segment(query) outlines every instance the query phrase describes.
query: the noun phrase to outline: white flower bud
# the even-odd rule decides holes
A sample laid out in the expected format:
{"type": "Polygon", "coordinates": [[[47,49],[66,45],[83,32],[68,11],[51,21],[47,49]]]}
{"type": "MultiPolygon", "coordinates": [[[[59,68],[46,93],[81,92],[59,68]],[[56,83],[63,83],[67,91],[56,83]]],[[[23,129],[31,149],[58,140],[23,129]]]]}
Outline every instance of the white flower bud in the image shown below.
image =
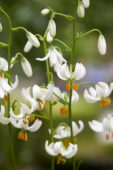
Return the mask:
{"type": "Polygon", "coordinates": [[[3,28],[2,27],[2,23],[0,21],[0,32],[2,32],[3,28]]]}
{"type": "Polygon", "coordinates": [[[21,61],[21,65],[23,70],[26,75],[26,76],[31,77],[32,75],[32,69],[30,64],[28,60],[24,57],[22,57],[21,61]]]}
{"type": "Polygon", "coordinates": [[[83,18],[84,18],[85,14],[85,10],[83,5],[82,2],[79,2],[77,9],[77,11],[78,17],[83,18]]]}
{"type": "Polygon", "coordinates": [[[47,34],[47,42],[50,43],[53,41],[53,37],[51,36],[49,32],[47,34]]]}
{"type": "Polygon", "coordinates": [[[40,48],[40,43],[36,36],[30,32],[26,32],[28,33],[26,34],[28,39],[32,45],[38,48],[39,46],[40,48]]]}
{"type": "Polygon", "coordinates": [[[41,14],[44,16],[48,14],[49,13],[49,9],[48,8],[44,8],[46,9],[41,10],[41,14]]]}
{"type": "Polygon", "coordinates": [[[26,53],[30,51],[32,47],[33,46],[29,40],[28,40],[26,44],[25,43],[24,52],[26,53]]]}
{"type": "Polygon", "coordinates": [[[86,9],[87,8],[90,6],[90,0],[82,0],[83,5],[86,9]]]}
{"type": "Polygon", "coordinates": [[[8,64],[7,60],[2,57],[0,57],[0,70],[7,71],[8,71],[8,64]]]}
{"type": "Polygon", "coordinates": [[[48,27],[50,35],[53,37],[56,35],[56,25],[54,20],[52,18],[49,22],[49,26],[48,27]]]}
{"type": "Polygon", "coordinates": [[[103,34],[99,35],[98,42],[98,48],[99,52],[101,55],[105,55],[106,53],[106,41],[103,35],[101,35],[103,34]]]}

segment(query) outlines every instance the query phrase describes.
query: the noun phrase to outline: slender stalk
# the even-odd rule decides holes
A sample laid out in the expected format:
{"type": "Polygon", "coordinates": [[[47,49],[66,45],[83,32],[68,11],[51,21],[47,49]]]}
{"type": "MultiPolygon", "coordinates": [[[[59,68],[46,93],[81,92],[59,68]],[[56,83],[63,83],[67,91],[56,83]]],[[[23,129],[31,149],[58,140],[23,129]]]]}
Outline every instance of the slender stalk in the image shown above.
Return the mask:
{"type": "Polygon", "coordinates": [[[67,50],[72,51],[72,50],[67,44],[62,41],[58,39],[56,39],[52,40],[58,42],[64,46],[67,50]]]}
{"type": "MultiPolygon", "coordinates": [[[[72,72],[74,69],[73,64],[74,66],[75,52],[75,47],[76,39],[75,41],[76,31],[76,14],[77,8],[76,1],[74,0],[74,13],[73,28],[73,38],[72,51],[71,62],[72,68],[72,72]]],[[[72,87],[70,91],[69,98],[69,102],[68,106],[69,110],[69,123],[71,131],[71,141],[73,144],[73,136],[72,121],[72,107],[71,103],[72,97],[72,87]]],[[[75,157],[73,157],[73,170],[76,170],[76,166],[75,157]]],[[[73,83],[71,79],[70,82],[71,88],[72,86],[73,83]]]]}
{"type": "Polygon", "coordinates": [[[97,33],[101,34],[101,31],[98,29],[93,29],[87,32],[77,36],[78,37],[75,37],[76,40],[86,36],[92,33],[93,32],[99,32],[97,33]]]}
{"type": "MultiPolygon", "coordinates": [[[[51,136],[51,142],[53,142],[53,118],[52,109],[52,105],[50,101],[49,104],[49,108],[50,118],[50,122],[51,136]]],[[[46,71],[48,83],[50,83],[50,78],[49,67],[49,63],[47,59],[46,61],[46,71]]],[[[55,168],[55,160],[53,156],[51,159],[51,170],[54,170],[55,168]]],[[[45,55],[47,54],[47,49],[45,40],[44,38],[43,43],[45,55]]]]}
{"type": "MultiPolygon", "coordinates": [[[[12,33],[11,29],[12,27],[12,23],[10,18],[6,12],[1,8],[0,11],[7,17],[9,24],[10,29],[9,32],[9,38],[8,45],[9,43],[8,48],[8,75],[9,73],[8,83],[10,83],[10,67],[11,53],[11,47],[12,33]]],[[[10,144],[11,151],[12,163],[13,170],[16,170],[15,156],[14,147],[13,138],[13,134],[11,124],[8,124],[9,130],[10,144]]],[[[8,94],[8,104],[7,102],[8,110],[8,117],[10,117],[9,113],[10,111],[10,94],[8,94]]]]}

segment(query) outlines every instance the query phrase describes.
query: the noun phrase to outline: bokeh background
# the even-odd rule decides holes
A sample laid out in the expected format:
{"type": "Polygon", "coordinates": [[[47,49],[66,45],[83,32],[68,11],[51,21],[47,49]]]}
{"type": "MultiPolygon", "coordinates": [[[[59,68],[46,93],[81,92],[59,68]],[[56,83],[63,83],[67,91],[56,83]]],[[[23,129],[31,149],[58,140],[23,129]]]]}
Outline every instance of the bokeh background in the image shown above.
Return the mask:
{"type": "MultiPolygon", "coordinates": [[[[77,41],[76,46],[76,57],[75,62],[82,62],[86,67],[87,73],[83,81],[90,81],[94,83],[101,81],[111,82],[113,78],[113,0],[91,0],[91,5],[86,11],[86,15],[84,19],[77,18],[77,32],[85,32],[91,29],[96,28],[100,29],[104,35],[106,39],[107,43],[107,54],[104,56],[100,56],[97,47],[98,33],[93,33],[77,41]]],[[[106,108],[102,109],[99,108],[99,104],[87,104],[83,98],[83,90],[86,86],[78,90],[81,95],[80,99],[78,103],[73,105],[73,121],[83,120],[85,124],[85,128],[83,132],[77,136],[77,142],[79,147],[78,152],[76,156],[77,163],[82,160],[82,163],[79,170],[96,170],[113,170],[113,143],[105,143],[103,139],[102,141],[100,136],[91,131],[88,125],[88,121],[94,119],[100,119],[101,121],[102,116],[113,112],[112,101],[110,106],[106,108]]],[[[19,26],[25,27],[32,32],[35,33],[43,34],[47,26],[49,20],[49,16],[41,16],[40,12],[43,8],[51,6],[55,10],[62,13],[69,14],[73,15],[73,0],[68,1],[64,0],[0,0],[0,4],[7,12],[10,16],[12,20],[14,27],[19,26]]],[[[49,139],[49,135],[47,129],[49,126],[49,122],[43,120],[43,125],[39,131],[35,133],[29,133],[29,139],[27,143],[17,140],[18,129],[13,129],[14,135],[15,152],[16,156],[17,165],[17,169],[30,170],[50,170],[50,158],[47,154],[44,149],[44,144],[46,139],[49,139]]],[[[36,61],[35,57],[44,57],[43,46],[38,49],[34,48],[27,54],[22,51],[27,40],[24,31],[13,32],[12,50],[11,53],[12,58],[17,52],[22,52],[25,57],[31,62],[33,69],[34,74],[32,78],[28,79],[22,71],[20,63],[15,66],[12,71],[12,80],[14,79],[14,75],[17,74],[19,75],[19,86],[16,91],[12,95],[12,101],[16,98],[21,99],[21,88],[26,87],[33,86],[35,83],[39,85],[43,83],[47,84],[46,75],[45,63],[36,61]]],[[[11,170],[11,158],[10,153],[9,140],[8,127],[6,126],[0,125],[0,170],[11,170]]],[[[55,20],[57,24],[57,33],[56,37],[60,39],[70,45],[71,45],[72,41],[72,25],[71,21],[68,21],[62,17],[57,16],[55,20]]],[[[3,25],[3,31],[0,35],[0,41],[8,42],[8,24],[6,18],[0,13],[0,18],[3,25]]],[[[60,105],[54,106],[54,127],[56,127],[60,122],[64,121],[68,122],[68,117],[63,115],[61,116],[59,112],[60,105]]],[[[56,74],[54,74],[54,78],[56,85],[62,89],[60,90],[65,90],[65,83],[57,78],[56,74]]],[[[71,54],[65,50],[63,46],[55,42],[54,45],[58,45],[61,49],[64,57],[69,61],[71,54]]],[[[65,165],[56,166],[56,170],[59,169],[72,169],[71,161],[67,161],[65,165]]],[[[0,48],[0,56],[7,58],[7,48],[0,48]]]]}

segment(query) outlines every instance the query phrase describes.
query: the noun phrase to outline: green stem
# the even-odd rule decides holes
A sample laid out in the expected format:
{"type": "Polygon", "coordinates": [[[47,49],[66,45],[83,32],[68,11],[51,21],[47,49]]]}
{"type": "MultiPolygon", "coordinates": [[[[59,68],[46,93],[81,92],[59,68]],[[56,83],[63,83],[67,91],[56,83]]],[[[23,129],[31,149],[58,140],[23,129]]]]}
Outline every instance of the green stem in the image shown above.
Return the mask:
{"type": "MultiPolygon", "coordinates": [[[[8,50],[8,75],[9,73],[8,83],[10,83],[10,67],[11,53],[11,44],[12,36],[12,32],[11,27],[12,29],[12,23],[10,18],[6,12],[1,8],[0,7],[0,11],[7,17],[9,24],[10,29],[9,34],[9,40],[8,45],[9,43],[8,50]]],[[[8,124],[9,130],[10,144],[11,150],[12,162],[13,170],[16,170],[15,155],[14,149],[13,136],[11,125],[12,124],[8,124]]],[[[10,117],[10,113],[9,115],[10,111],[10,94],[8,94],[8,104],[7,102],[8,108],[8,117],[10,117]]]]}
{"type": "Polygon", "coordinates": [[[75,38],[76,40],[86,36],[92,33],[93,32],[99,32],[97,33],[102,34],[100,30],[98,29],[93,29],[83,34],[79,35],[76,37],[75,38]]]}
{"type": "MultiPolygon", "coordinates": [[[[53,142],[53,118],[52,109],[52,105],[50,101],[49,104],[49,108],[50,118],[50,122],[51,136],[51,142],[53,142]]],[[[50,83],[50,78],[49,65],[48,58],[46,61],[46,71],[48,83],[50,83]]],[[[54,170],[55,168],[55,160],[53,156],[51,159],[51,170],[54,170]]],[[[47,51],[46,42],[44,38],[43,43],[45,55],[47,54],[47,51]]]]}
{"type": "Polygon", "coordinates": [[[56,13],[55,11],[55,15],[57,15],[67,18],[65,19],[73,20],[75,18],[70,15],[68,15],[61,13],[56,13]]]}
{"type": "MultiPolygon", "coordinates": [[[[74,66],[75,52],[75,47],[76,39],[75,41],[76,31],[76,17],[77,5],[76,4],[77,0],[76,1],[74,0],[74,13],[73,28],[73,37],[72,52],[71,62],[72,68],[72,72],[74,70],[74,66]]],[[[71,103],[72,97],[72,87],[70,91],[69,98],[69,106],[68,104],[69,112],[69,122],[71,133],[71,141],[73,144],[73,136],[72,121],[72,107],[71,103]]],[[[76,166],[75,157],[73,157],[73,170],[76,170],[76,166]]],[[[70,82],[71,88],[72,86],[73,83],[71,79],[70,82]]]]}
{"type": "Polygon", "coordinates": [[[72,51],[72,49],[66,44],[62,41],[58,39],[56,39],[52,40],[58,42],[64,46],[67,50],[72,51]]]}
{"type": "Polygon", "coordinates": [[[91,85],[95,87],[95,84],[91,82],[82,82],[84,83],[79,83],[78,86],[85,85],[91,85]]]}

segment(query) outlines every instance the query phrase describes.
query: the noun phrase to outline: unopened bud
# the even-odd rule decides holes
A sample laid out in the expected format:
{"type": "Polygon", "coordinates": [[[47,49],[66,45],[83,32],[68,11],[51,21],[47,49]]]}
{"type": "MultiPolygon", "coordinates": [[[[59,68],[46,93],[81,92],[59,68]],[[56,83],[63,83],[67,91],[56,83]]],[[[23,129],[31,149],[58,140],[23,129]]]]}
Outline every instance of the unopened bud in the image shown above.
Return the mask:
{"type": "Polygon", "coordinates": [[[50,43],[53,41],[53,37],[51,36],[49,32],[47,34],[47,42],[50,43]]]}
{"type": "Polygon", "coordinates": [[[82,0],[83,5],[86,9],[87,8],[90,6],[90,0],[82,0]]]}
{"type": "Polygon", "coordinates": [[[32,69],[30,64],[28,60],[24,57],[22,57],[21,62],[22,68],[23,70],[26,75],[26,76],[31,77],[32,75],[32,69]]]}
{"type": "Polygon", "coordinates": [[[49,27],[48,27],[50,35],[53,37],[56,35],[56,25],[54,20],[52,18],[49,22],[49,27]]]}
{"type": "Polygon", "coordinates": [[[49,13],[49,9],[48,8],[44,8],[46,9],[41,10],[41,14],[44,16],[48,14],[49,13]]]}
{"type": "Polygon", "coordinates": [[[32,45],[38,48],[39,46],[40,48],[40,43],[36,36],[30,32],[26,32],[28,33],[26,34],[28,39],[32,45]]]}
{"type": "Polygon", "coordinates": [[[106,53],[106,41],[103,35],[101,35],[103,34],[99,35],[98,42],[98,48],[99,52],[101,55],[105,55],[106,53]]]}
{"type": "Polygon", "coordinates": [[[80,18],[84,18],[85,14],[85,10],[83,5],[82,2],[79,2],[77,9],[77,13],[80,18]]]}
{"type": "Polygon", "coordinates": [[[32,47],[33,46],[29,40],[28,40],[26,44],[25,43],[24,52],[26,53],[30,51],[32,47]]]}
{"type": "Polygon", "coordinates": [[[0,32],[2,32],[3,28],[2,27],[2,23],[0,21],[0,32]]]}

